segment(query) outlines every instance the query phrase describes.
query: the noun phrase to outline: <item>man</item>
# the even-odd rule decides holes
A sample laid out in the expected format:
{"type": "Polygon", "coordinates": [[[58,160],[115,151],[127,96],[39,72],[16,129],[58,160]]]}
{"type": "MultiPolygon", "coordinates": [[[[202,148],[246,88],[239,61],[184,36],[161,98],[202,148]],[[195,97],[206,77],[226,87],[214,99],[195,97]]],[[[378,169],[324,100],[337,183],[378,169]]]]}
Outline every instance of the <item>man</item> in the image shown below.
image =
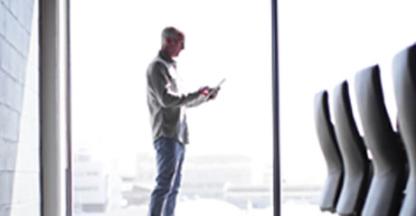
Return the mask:
{"type": "Polygon", "coordinates": [[[184,48],[184,34],[173,27],[167,27],[162,32],[162,46],[157,57],[149,66],[147,72],[147,98],[151,117],[151,121],[154,143],[154,147],[156,151],[157,169],[156,186],[151,195],[151,199],[149,209],[149,216],[173,216],[176,203],[176,199],[181,180],[181,172],[185,151],[185,146],[188,142],[188,130],[186,121],[185,108],[196,106],[216,97],[219,89],[204,87],[197,91],[185,94],[180,89],[180,79],[176,71],[176,62],[172,59],[177,57],[184,48]]]}

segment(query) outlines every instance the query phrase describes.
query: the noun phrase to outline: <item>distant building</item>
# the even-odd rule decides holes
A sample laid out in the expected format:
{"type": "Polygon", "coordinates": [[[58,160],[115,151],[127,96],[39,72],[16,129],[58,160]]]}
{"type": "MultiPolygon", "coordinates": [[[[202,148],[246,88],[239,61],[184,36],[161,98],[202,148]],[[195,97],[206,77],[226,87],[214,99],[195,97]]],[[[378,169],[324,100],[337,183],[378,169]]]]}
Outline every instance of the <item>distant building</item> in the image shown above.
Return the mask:
{"type": "Polygon", "coordinates": [[[93,160],[90,153],[85,150],[75,152],[74,161],[73,177],[74,183],[74,201],[75,213],[86,212],[105,212],[108,206],[110,197],[109,190],[109,175],[105,170],[104,166],[102,162],[93,160]]]}
{"type": "Polygon", "coordinates": [[[237,186],[231,185],[226,187],[224,193],[224,200],[225,200],[239,207],[244,209],[251,208],[266,208],[271,206],[272,194],[272,189],[270,186],[262,185],[247,185],[245,186],[241,185],[237,186]]]}
{"type": "MultiPolygon", "coordinates": [[[[185,199],[206,198],[211,198],[225,200],[242,208],[246,208],[249,202],[252,207],[261,207],[270,205],[271,190],[270,181],[266,179],[271,176],[272,170],[267,166],[253,167],[253,161],[249,156],[235,155],[205,155],[191,156],[189,154],[185,161],[184,165],[181,191],[180,196],[185,199]]],[[[156,171],[156,162],[153,155],[144,153],[137,156],[137,174],[134,179],[135,190],[131,190],[123,193],[123,197],[130,199],[130,203],[145,203],[149,200],[142,199],[150,196],[150,190],[154,184],[156,171]]]]}
{"type": "Polygon", "coordinates": [[[187,158],[183,173],[184,177],[181,191],[183,196],[193,197],[214,198],[218,198],[222,199],[224,196],[224,187],[227,185],[247,185],[251,184],[253,179],[251,166],[252,160],[248,156],[230,155],[204,155],[202,156],[195,156],[187,158]]]}

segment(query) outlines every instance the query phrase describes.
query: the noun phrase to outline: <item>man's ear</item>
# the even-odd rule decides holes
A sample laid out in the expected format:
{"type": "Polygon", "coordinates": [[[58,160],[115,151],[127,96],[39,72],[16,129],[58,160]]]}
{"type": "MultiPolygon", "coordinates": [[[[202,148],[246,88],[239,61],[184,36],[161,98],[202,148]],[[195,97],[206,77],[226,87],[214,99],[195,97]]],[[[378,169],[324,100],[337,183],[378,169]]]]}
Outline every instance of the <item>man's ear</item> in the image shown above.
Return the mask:
{"type": "Polygon", "coordinates": [[[165,39],[167,44],[171,44],[173,41],[173,39],[171,38],[167,38],[165,39]]]}

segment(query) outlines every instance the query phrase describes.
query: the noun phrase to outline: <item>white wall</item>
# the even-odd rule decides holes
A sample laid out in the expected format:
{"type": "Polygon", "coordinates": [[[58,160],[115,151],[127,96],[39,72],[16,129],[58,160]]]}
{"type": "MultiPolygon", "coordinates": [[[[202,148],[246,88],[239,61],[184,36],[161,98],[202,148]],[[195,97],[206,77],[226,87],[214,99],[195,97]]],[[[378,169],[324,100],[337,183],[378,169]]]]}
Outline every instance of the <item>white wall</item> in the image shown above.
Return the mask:
{"type": "Polygon", "coordinates": [[[37,0],[0,0],[0,216],[40,215],[39,168],[39,134],[38,95],[38,44],[37,0]]]}

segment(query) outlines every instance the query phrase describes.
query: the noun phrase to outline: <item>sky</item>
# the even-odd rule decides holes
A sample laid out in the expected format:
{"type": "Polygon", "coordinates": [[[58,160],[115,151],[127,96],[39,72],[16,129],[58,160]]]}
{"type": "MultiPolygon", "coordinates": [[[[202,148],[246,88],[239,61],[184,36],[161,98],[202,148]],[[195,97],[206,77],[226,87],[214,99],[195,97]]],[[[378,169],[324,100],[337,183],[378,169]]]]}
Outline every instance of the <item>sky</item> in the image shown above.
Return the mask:
{"type": "MultiPolygon", "coordinates": [[[[270,0],[217,0],[203,1],[181,0],[157,0],[147,1],[125,0],[80,0],[72,2],[72,46],[74,141],[76,145],[89,145],[96,153],[104,155],[132,155],[138,152],[153,152],[146,99],[145,72],[148,64],[155,56],[160,46],[160,32],[166,26],[172,25],[186,32],[186,48],[178,59],[178,70],[190,91],[205,85],[215,85],[223,78],[227,79],[217,99],[200,107],[188,110],[188,117],[191,135],[190,154],[246,154],[265,161],[272,161],[271,58],[270,0]]],[[[391,120],[395,121],[395,106],[392,92],[390,62],[393,55],[401,49],[416,41],[416,30],[410,22],[416,18],[414,13],[415,3],[406,0],[392,1],[381,1],[279,0],[279,43],[281,152],[283,177],[287,182],[321,182],[326,172],[313,121],[313,97],[320,90],[327,89],[331,95],[335,86],[344,80],[351,82],[350,94],[358,129],[362,131],[355,105],[354,76],[359,70],[374,64],[380,64],[386,104],[391,120]]]]}

